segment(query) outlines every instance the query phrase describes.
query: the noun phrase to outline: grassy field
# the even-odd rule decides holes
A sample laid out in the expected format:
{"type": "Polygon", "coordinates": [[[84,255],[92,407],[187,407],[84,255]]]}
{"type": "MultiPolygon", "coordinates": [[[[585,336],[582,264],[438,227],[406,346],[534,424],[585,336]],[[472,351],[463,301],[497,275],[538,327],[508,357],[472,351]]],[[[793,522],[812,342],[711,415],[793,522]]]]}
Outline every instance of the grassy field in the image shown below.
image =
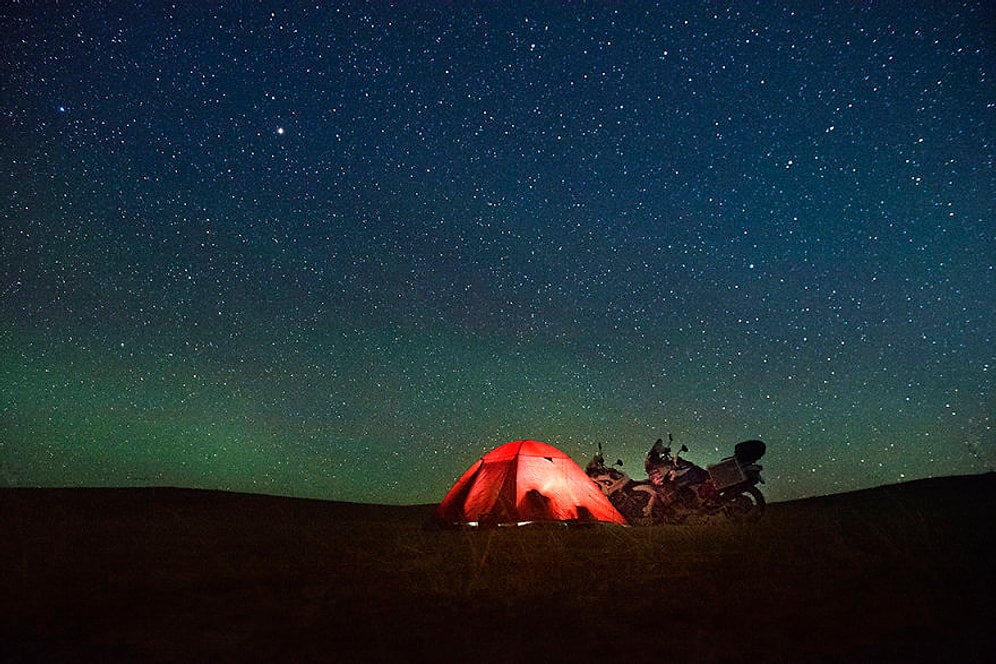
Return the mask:
{"type": "Polygon", "coordinates": [[[536,526],[515,529],[436,531],[423,529],[432,507],[385,507],[177,489],[0,489],[0,662],[168,662],[469,661],[473,662],[596,661],[737,662],[996,661],[993,542],[996,474],[978,476],[935,479],[859,492],[772,505],[761,523],[740,528],[725,524],[636,528],[536,526]]]}

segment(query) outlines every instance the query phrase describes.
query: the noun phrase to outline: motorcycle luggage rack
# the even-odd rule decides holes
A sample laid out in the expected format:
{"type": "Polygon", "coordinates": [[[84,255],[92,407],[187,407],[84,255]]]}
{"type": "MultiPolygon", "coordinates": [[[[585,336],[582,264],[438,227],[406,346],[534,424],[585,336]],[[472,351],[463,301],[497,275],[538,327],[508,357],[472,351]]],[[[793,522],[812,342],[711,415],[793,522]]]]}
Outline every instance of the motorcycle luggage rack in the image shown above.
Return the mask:
{"type": "Polygon", "coordinates": [[[722,490],[726,488],[743,482],[747,479],[742,467],[735,457],[729,457],[716,464],[707,466],[707,470],[711,477],[717,490],[722,490]]]}

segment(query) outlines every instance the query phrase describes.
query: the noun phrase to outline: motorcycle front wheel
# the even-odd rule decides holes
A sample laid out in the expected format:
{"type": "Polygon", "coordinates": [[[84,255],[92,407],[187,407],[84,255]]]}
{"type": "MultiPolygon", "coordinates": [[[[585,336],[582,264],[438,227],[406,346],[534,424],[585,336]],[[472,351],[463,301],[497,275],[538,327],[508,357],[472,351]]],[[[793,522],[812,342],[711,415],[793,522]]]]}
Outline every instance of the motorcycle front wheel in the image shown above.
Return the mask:
{"type": "Polygon", "coordinates": [[[761,492],[754,486],[749,486],[744,488],[737,494],[729,498],[723,509],[724,515],[731,521],[737,523],[750,523],[755,522],[763,516],[766,506],[766,502],[761,492]]]}

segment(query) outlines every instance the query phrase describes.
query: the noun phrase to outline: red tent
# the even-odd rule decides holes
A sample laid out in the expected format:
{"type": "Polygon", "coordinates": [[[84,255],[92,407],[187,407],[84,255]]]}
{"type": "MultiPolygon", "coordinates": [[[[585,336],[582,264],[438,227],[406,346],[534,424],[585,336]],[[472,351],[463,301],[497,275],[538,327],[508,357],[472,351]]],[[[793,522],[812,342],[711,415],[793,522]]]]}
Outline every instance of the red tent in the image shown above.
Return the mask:
{"type": "Polygon", "coordinates": [[[502,445],[485,455],[468,469],[454,485],[437,508],[436,516],[439,521],[450,524],[483,524],[518,523],[532,521],[574,521],[583,522],[602,521],[626,524],[625,520],[602,493],[598,487],[572,459],[558,449],[544,443],[530,440],[521,440],[502,445]]]}

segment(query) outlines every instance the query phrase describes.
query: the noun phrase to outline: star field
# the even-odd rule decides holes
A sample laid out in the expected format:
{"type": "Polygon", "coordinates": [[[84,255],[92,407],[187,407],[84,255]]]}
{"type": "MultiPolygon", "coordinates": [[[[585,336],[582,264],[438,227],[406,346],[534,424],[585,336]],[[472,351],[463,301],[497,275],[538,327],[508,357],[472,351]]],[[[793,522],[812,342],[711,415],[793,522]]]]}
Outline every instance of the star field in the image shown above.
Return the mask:
{"type": "Polygon", "coordinates": [[[744,437],[767,440],[765,493],[774,501],[931,476],[986,472],[996,463],[993,331],[996,327],[996,97],[991,6],[960,1],[938,5],[670,5],[663,7],[543,3],[509,6],[392,4],[52,7],[4,6],[0,64],[0,482],[12,485],[179,485],[385,503],[435,502],[474,460],[503,442],[530,437],[557,446],[583,465],[600,442],[636,476],[651,442],[671,431],[700,465],[717,461],[744,437]]]}

